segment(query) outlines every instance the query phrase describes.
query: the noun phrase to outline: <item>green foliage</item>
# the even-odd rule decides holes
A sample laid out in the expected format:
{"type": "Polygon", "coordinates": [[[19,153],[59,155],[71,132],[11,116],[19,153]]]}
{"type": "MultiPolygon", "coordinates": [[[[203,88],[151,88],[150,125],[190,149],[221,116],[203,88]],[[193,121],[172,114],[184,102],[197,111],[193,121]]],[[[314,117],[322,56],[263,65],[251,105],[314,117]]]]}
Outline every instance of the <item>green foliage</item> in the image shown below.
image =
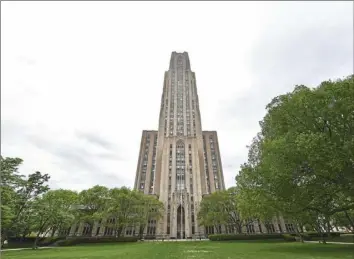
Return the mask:
{"type": "Polygon", "coordinates": [[[162,215],[163,205],[155,196],[148,196],[136,191],[133,191],[125,187],[110,189],[106,187],[97,185],[78,193],[74,191],[61,189],[55,190],[49,190],[47,183],[50,178],[48,174],[43,174],[38,171],[25,177],[17,172],[22,160],[18,158],[1,158],[1,196],[2,200],[1,207],[2,212],[1,223],[1,232],[2,242],[15,236],[22,238],[19,242],[12,240],[11,243],[25,243],[29,240],[34,243],[34,246],[41,245],[48,245],[64,237],[54,237],[55,233],[60,233],[64,230],[66,230],[74,224],[84,222],[93,225],[94,222],[103,218],[114,218],[115,220],[109,227],[113,227],[116,234],[120,235],[125,226],[139,224],[143,230],[149,219],[160,219],[162,215]],[[43,241],[40,236],[49,234],[53,236],[43,241]],[[30,233],[35,233],[33,238],[26,239],[30,233]]]}
{"type": "Polygon", "coordinates": [[[208,238],[212,241],[222,241],[241,240],[262,240],[279,239],[283,239],[283,235],[279,234],[254,234],[250,235],[242,234],[233,235],[229,234],[216,234],[212,235],[209,235],[208,238]]]}
{"type": "Polygon", "coordinates": [[[135,223],[139,223],[140,227],[139,233],[141,237],[143,235],[143,231],[149,219],[153,219],[158,220],[163,216],[164,206],[162,202],[158,200],[156,196],[152,195],[145,195],[140,192],[138,192],[135,194],[138,199],[136,200],[135,209],[135,218],[134,216],[135,223]]]}
{"type": "Polygon", "coordinates": [[[16,191],[21,185],[23,182],[23,176],[18,174],[18,167],[22,164],[22,159],[18,158],[6,158],[0,157],[1,181],[1,228],[1,233],[3,236],[5,232],[9,230],[12,225],[17,213],[16,208],[16,202],[18,199],[18,195],[16,191]]]}
{"type": "Polygon", "coordinates": [[[239,174],[236,178],[238,191],[237,202],[241,217],[247,217],[253,215],[258,218],[265,219],[271,215],[280,214],[301,226],[310,225],[319,232],[325,229],[328,233],[331,229],[330,222],[336,213],[353,210],[354,206],[354,91],[354,77],[352,76],[342,80],[322,82],[319,87],[312,89],[302,86],[296,86],[293,92],[276,97],[267,107],[267,113],[261,123],[261,131],[253,141],[249,149],[248,162],[242,166],[239,174]]]}
{"type": "Polygon", "coordinates": [[[34,227],[33,229],[37,234],[37,238],[34,244],[36,247],[40,235],[47,232],[54,227],[58,227],[62,224],[73,224],[75,217],[75,212],[74,208],[78,201],[78,196],[76,192],[68,190],[58,189],[60,190],[51,190],[35,200],[33,206],[31,213],[32,217],[36,219],[33,223],[34,227]]]}
{"type": "Polygon", "coordinates": [[[354,232],[354,209],[350,209],[352,210],[341,211],[343,212],[338,212],[334,214],[332,219],[335,225],[347,227],[345,228],[350,229],[354,232]]]}
{"type": "Polygon", "coordinates": [[[246,217],[241,217],[238,210],[237,195],[237,188],[233,187],[227,190],[223,191],[216,192],[209,195],[203,197],[198,214],[199,224],[205,226],[211,226],[226,225],[229,227],[233,228],[233,232],[242,233],[242,227],[254,221],[252,218],[247,215],[246,217]]]}
{"type": "Polygon", "coordinates": [[[139,238],[135,237],[122,237],[118,238],[110,237],[80,237],[76,238],[70,238],[56,242],[56,245],[61,246],[72,246],[81,244],[96,243],[110,243],[129,242],[137,242],[139,238]]]}
{"type": "Polygon", "coordinates": [[[1,209],[2,213],[1,222],[1,230],[2,242],[8,237],[12,235],[18,235],[25,236],[31,232],[33,227],[33,223],[35,220],[32,215],[34,200],[39,197],[44,193],[49,190],[47,183],[50,178],[48,174],[43,174],[38,171],[25,177],[25,176],[19,174],[18,169],[22,162],[22,159],[18,158],[6,158],[0,157],[1,169],[1,209]]]}
{"type": "Polygon", "coordinates": [[[79,199],[78,220],[92,223],[96,219],[98,219],[102,217],[107,207],[108,200],[110,199],[109,193],[109,189],[106,187],[97,185],[90,188],[79,193],[79,199]]]}
{"type": "Polygon", "coordinates": [[[153,219],[157,220],[162,217],[163,205],[155,196],[145,195],[142,193],[135,190],[131,190],[125,187],[120,188],[116,188],[109,190],[109,198],[107,202],[107,208],[104,212],[106,217],[114,218],[115,220],[111,223],[110,227],[114,228],[115,235],[120,236],[125,226],[133,225],[137,223],[139,224],[141,229],[143,229],[147,223],[148,219],[153,219]]]}
{"type": "Polygon", "coordinates": [[[65,225],[65,226],[70,225],[74,222],[76,210],[75,211],[75,206],[78,202],[78,195],[76,192],[68,190],[59,189],[49,191],[42,196],[38,198],[34,201],[32,215],[36,219],[33,223],[34,227],[33,231],[37,232],[37,236],[46,232],[51,229],[56,228],[60,228],[60,226],[65,225]]]}
{"type": "Polygon", "coordinates": [[[226,224],[228,217],[228,216],[225,209],[224,211],[224,206],[226,201],[225,196],[226,192],[216,192],[209,195],[203,197],[198,214],[198,218],[200,225],[208,226],[212,226],[217,225],[226,224]]]}

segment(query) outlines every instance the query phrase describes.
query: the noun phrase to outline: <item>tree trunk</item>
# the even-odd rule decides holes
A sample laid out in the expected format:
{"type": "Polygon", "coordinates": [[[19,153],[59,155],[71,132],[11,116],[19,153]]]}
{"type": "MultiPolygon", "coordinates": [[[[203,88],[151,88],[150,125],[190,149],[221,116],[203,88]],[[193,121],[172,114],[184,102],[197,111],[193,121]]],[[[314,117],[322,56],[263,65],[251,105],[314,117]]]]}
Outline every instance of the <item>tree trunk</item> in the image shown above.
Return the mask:
{"type": "Polygon", "coordinates": [[[121,225],[118,229],[118,239],[120,237],[122,232],[123,228],[121,225]]]}
{"type": "Polygon", "coordinates": [[[328,235],[329,235],[330,232],[332,228],[330,223],[328,219],[326,222],[326,223],[328,235]]]}
{"type": "Polygon", "coordinates": [[[7,239],[7,233],[5,232],[3,233],[1,233],[1,246],[0,247],[2,248],[6,239],[7,239]]]}
{"type": "Polygon", "coordinates": [[[139,229],[139,238],[142,239],[143,238],[143,234],[145,227],[145,225],[141,225],[139,229]]]}
{"type": "Polygon", "coordinates": [[[236,226],[238,234],[242,234],[242,224],[237,224],[236,226]]]}
{"type": "Polygon", "coordinates": [[[44,232],[44,237],[46,237],[48,233],[52,230],[52,228],[48,228],[50,229],[46,230],[45,234],[44,232]]]}
{"type": "Polygon", "coordinates": [[[318,228],[319,229],[322,239],[322,243],[325,244],[326,244],[325,234],[323,230],[322,232],[322,228],[320,222],[318,228]]]}
{"type": "Polygon", "coordinates": [[[347,211],[343,211],[345,212],[345,215],[349,222],[351,226],[351,232],[353,232],[354,234],[354,223],[350,216],[349,215],[347,211]]]}
{"type": "Polygon", "coordinates": [[[304,243],[303,237],[299,231],[297,227],[298,226],[295,227],[296,233],[300,239],[300,242],[303,243],[304,243]]]}
{"type": "Polygon", "coordinates": [[[317,219],[315,224],[315,228],[316,230],[320,235],[322,240],[319,242],[323,241],[321,242],[325,244],[326,243],[325,239],[324,234],[321,228],[321,225],[318,219],[317,219]]]}
{"type": "Polygon", "coordinates": [[[35,241],[33,247],[33,249],[38,249],[37,242],[38,244],[39,237],[42,231],[38,231],[35,241]]]}
{"type": "Polygon", "coordinates": [[[58,229],[54,227],[52,229],[51,237],[54,237],[55,231],[58,229]]]}
{"type": "Polygon", "coordinates": [[[300,233],[303,233],[304,231],[304,225],[300,224],[299,223],[300,233]]]}
{"type": "Polygon", "coordinates": [[[216,233],[219,234],[219,230],[216,225],[214,225],[214,229],[216,229],[216,233]]]}

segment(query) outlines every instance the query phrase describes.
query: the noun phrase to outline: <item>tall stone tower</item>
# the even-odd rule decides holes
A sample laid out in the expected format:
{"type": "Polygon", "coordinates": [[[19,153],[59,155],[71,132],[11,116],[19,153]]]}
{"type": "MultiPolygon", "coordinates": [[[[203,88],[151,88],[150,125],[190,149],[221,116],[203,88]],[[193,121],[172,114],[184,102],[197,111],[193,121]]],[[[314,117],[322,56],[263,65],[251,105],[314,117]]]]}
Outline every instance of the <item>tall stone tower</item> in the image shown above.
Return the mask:
{"type": "Polygon", "coordinates": [[[187,52],[180,53],[172,52],[169,69],[165,73],[160,111],[158,131],[143,131],[134,188],[148,194],[155,194],[165,206],[165,216],[158,222],[150,220],[144,234],[151,235],[164,235],[171,238],[189,238],[199,234],[204,235],[204,228],[198,225],[197,214],[203,195],[225,189],[217,135],[216,131],[202,131],[201,118],[196,83],[195,73],[191,71],[190,60],[187,52]]]}

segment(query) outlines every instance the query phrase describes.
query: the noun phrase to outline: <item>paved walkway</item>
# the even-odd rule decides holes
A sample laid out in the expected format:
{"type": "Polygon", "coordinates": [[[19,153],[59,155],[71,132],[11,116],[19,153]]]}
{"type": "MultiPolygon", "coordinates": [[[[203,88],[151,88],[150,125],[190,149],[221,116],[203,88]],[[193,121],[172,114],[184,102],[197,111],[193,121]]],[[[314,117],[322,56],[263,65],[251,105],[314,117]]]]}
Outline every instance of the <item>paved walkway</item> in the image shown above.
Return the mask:
{"type": "MultiPolygon", "coordinates": [[[[29,248],[16,248],[6,249],[2,249],[0,250],[1,252],[6,251],[10,251],[23,250],[27,250],[32,249],[31,247],[29,248]]],[[[38,247],[38,249],[45,249],[54,248],[56,247],[38,247]]]]}

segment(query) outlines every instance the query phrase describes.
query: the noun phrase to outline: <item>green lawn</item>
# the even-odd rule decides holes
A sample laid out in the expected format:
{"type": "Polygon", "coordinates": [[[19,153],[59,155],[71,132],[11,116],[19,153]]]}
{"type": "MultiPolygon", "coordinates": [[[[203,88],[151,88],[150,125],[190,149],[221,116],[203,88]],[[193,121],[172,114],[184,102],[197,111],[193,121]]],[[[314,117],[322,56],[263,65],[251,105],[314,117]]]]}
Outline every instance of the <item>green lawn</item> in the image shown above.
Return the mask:
{"type": "Polygon", "coordinates": [[[191,259],[276,259],[313,259],[330,258],[353,259],[354,251],[354,245],[323,244],[272,242],[260,242],[256,241],[248,242],[216,242],[206,241],[204,242],[152,242],[138,243],[83,245],[84,246],[52,248],[39,250],[6,251],[1,253],[1,258],[8,259],[18,258],[29,259],[111,259],[178,259],[182,258],[191,259]]]}

